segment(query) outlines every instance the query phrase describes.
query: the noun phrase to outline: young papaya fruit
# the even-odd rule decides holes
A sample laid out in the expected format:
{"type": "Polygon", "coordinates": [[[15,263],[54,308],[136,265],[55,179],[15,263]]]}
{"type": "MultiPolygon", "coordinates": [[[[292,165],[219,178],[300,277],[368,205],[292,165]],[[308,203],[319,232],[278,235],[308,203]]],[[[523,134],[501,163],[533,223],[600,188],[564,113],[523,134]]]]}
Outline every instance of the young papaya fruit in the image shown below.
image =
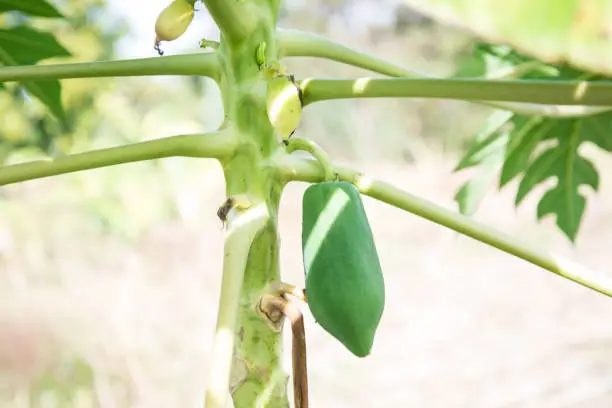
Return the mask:
{"type": "Polygon", "coordinates": [[[292,75],[280,75],[268,81],[267,90],[267,113],[270,121],[282,140],[287,141],[294,132],[300,123],[302,111],[302,97],[301,92],[292,75]]]}
{"type": "Polygon", "coordinates": [[[194,17],[194,6],[193,2],[186,0],[173,0],[159,15],[156,21],[155,27],[156,37],[155,43],[157,44],[161,41],[172,41],[180,37],[187,29],[194,17]]]}
{"type": "Polygon", "coordinates": [[[335,181],[312,184],[306,190],[303,197],[302,248],[306,285],[306,298],[311,312],[317,323],[338,340],[357,357],[364,357],[370,354],[376,331],[383,313],[385,298],[385,287],[379,259],[372,233],[359,192],[352,183],[335,181]]]}

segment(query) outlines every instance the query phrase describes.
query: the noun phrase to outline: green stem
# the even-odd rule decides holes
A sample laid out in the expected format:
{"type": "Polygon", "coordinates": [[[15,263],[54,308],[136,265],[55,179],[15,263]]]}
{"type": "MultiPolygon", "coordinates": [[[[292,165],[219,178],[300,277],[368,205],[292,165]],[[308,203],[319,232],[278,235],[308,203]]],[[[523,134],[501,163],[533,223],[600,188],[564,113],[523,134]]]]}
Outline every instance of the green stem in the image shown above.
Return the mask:
{"type": "Polygon", "coordinates": [[[320,164],[324,171],[324,177],[325,181],[333,180],[335,176],[333,165],[327,153],[317,144],[313,141],[301,138],[294,137],[289,140],[286,150],[288,154],[297,151],[305,151],[311,154],[320,164]]]}
{"type": "Polygon", "coordinates": [[[260,17],[260,9],[253,1],[235,0],[202,0],[225,38],[232,43],[240,43],[250,35],[258,25],[260,17]]]}
{"type": "MultiPolygon", "coordinates": [[[[357,186],[361,193],[441,225],[508,253],[588,288],[612,298],[612,280],[606,275],[589,270],[559,256],[537,248],[531,244],[525,243],[465,216],[456,213],[431,202],[413,195],[385,182],[371,178],[350,168],[336,166],[336,170],[342,179],[353,183],[357,186]]],[[[306,159],[298,159],[290,156],[286,156],[278,160],[276,164],[287,180],[295,181],[318,182],[323,179],[323,173],[315,161],[306,159]]]]}
{"type": "Polygon", "coordinates": [[[230,385],[230,378],[234,348],[234,339],[240,308],[240,301],[245,271],[253,242],[256,236],[266,225],[270,218],[268,213],[266,204],[262,203],[235,217],[229,217],[227,223],[228,229],[226,234],[222,283],[217,322],[213,346],[213,356],[209,372],[209,379],[205,402],[205,408],[225,408],[228,402],[230,385]]]}
{"type": "Polygon", "coordinates": [[[81,63],[58,64],[23,66],[0,67],[0,82],[57,79],[132,76],[181,75],[198,75],[211,77],[216,80],[219,74],[220,66],[215,52],[207,53],[202,53],[113,61],[101,61],[81,63]]]}
{"type": "Polygon", "coordinates": [[[314,57],[323,58],[343,63],[386,75],[396,77],[402,76],[413,77],[427,77],[424,73],[406,68],[386,61],[367,53],[355,50],[330,40],[325,37],[303,31],[290,29],[277,29],[277,38],[279,50],[279,58],[286,57],[314,57]]]}
{"type": "Polygon", "coordinates": [[[308,79],[300,81],[305,105],[320,101],[336,99],[355,98],[403,97],[422,98],[433,98],[471,100],[495,100],[536,103],[556,105],[584,105],[605,106],[612,101],[612,82],[524,80],[490,80],[476,79],[386,78],[382,79],[366,78],[356,79],[308,79]]]}
{"type": "Polygon", "coordinates": [[[60,157],[46,159],[0,167],[0,186],[35,179],[74,172],[126,163],[176,156],[221,159],[231,156],[236,149],[236,141],[231,135],[220,133],[207,133],[205,134],[181,135],[164,138],[117,147],[103,149],[60,157]]]}
{"type": "MultiPolygon", "coordinates": [[[[345,46],[330,40],[325,37],[297,30],[277,29],[277,36],[280,55],[290,57],[320,57],[358,67],[392,77],[408,77],[437,78],[384,60],[377,57],[345,46]]],[[[500,109],[508,110],[519,114],[555,117],[577,117],[591,115],[611,110],[611,107],[563,106],[545,106],[534,104],[493,101],[471,101],[500,109]]],[[[534,66],[524,65],[517,67],[517,71],[533,68],[534,66]]],[[[503,74],[510,75],[510,71],[503,74]]]]}

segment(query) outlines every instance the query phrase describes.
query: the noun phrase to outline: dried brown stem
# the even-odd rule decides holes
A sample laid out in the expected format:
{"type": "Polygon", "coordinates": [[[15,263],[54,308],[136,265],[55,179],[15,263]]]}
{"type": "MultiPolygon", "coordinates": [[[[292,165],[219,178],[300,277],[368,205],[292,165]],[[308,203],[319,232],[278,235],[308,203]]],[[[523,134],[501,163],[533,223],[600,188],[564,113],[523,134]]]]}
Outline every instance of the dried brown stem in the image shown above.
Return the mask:
{"type": "Polygon", "coordinates": [[[293,303],[285,298],[286,294],[283,294],[279,297],[268,295],[264,295],[258,306],[261,312],[276,324],[278,323],[277,317],[280,312],[290,320],[292,331],[292,355],[294,398],[294,402],[295,408],[308,408],[308,391],[307,360],[304,323],[302,314],[298,307],[293,303]]]}

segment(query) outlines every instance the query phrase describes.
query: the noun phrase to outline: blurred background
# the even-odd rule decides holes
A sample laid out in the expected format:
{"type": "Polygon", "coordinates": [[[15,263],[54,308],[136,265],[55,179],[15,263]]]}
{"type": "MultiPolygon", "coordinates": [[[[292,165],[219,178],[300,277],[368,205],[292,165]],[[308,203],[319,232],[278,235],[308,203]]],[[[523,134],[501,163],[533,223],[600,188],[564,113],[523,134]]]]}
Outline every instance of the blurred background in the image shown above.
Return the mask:
{"type": "MultiPolygon", "coordinates": [[[[222,173],[216,161],[175,158],[99,169],[0,188],[0,407],[150,408],[201,407],[206,384],[220,284],[223,233],[215,211],[225,198],[222,173]]],[[[387,305],[371,357],[357,359],[306,316],[311,400],[312,407],[418,407],[423,408],[612,407],[612,301],[498,251],[389,206],[364,198],[383,266],[387,287],[387,305]]],[[[25,99],[11,87],[0,93],[0,156],[7,163],[38,158],[47,153],[70,153],[171,135],[214,130],[223,118],[218,91],[211,80],[196,78],[69,79],[62,82],[68,125],[62,129],[37,102],[25,99]]],[[[308,108],[297,134],[314,139],[342,163],[354,166],[454,210],[453,196],[467,175],[451,173],[471,136],[489,113],[489,109],[460,102],[429,100],[362,100],[325,102],[308,108]]],[[[434,75],[452,75],[475,41],[468,33],[440,25],[403,7],[400,0],[285,0],[279,25],[312,31],[434,75]]],[[[66,0],[57,3],[72,22],[36,21],[38,26],[51,27],[76,61],[153,56],[154,22],[168,1],[66,0]]],[[[612,213],[612,158],[597,156],[596,163],[602,175],[599,194],[590,200],[576,246],[571,246],[550,220],[535,222],[536,193],[517,210],[513,206],[515,183],[500,192],[491,190],[475,217],[487,224],[598,269],[609,270],[612,213]]],[[[283,196],[280,219],[282,276],[287,281],[303,285],[300,245],[301,197],[305,184],[291,184],[283,196]]],[[[196,51],[200,38],[218,39],[218,32],[202,4],[186,36],[162,47],[167,54],[196,51]]],[[[287,62],[296,76],[354,76],[372,74],[331,62],[302,58],[287,62]]]]}

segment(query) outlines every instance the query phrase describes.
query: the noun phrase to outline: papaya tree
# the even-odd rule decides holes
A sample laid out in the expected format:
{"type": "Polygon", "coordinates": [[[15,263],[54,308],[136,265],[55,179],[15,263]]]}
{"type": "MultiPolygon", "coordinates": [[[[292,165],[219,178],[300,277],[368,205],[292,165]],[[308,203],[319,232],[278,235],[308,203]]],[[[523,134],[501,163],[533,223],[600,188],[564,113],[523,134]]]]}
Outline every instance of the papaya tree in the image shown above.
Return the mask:
{"type": "MultiPolygon", "coordinates": [[[[235,407],[288,407],[287,384],[289,376],[282,367],[281,338],[284,316],[292,321],[294,406],[308,406],[305,340],[301,315],[293,299],[304,300],[320,325],[358,357],[366,357],[374,345],[375,332],[384,308],[384,284],[375,244],[360,197],[365,195],[449,228],[602,294],[612,297],[612,285],[601,275],[477,222],[469,217],[482,195],[483,183],[501,171],[500,185],[521,177],[517,204],[536,186],[553,177],[559,182],[541,198],[537,217],[554,214],[560,230],[574,241],[587,200],[577,191],[583,185],[598,187],[598,175],[592,163],[577,152],[580,144],[587,140],[607,151],[612,151],[612,85],[607,64],[572,66],[573,60],[540,61],[507,46],[484,41],[475,48],[470,65],[451,77],[431,77],[311,33],[277,27],[279,0],[202,1],[221,31],[220,41],[201,40],[202,50],[191,54],[163,55],[163,42],[177,40],[191,26],[196,0],[172,0],[156,20],[155,47],[160,55],[142,59],[35,65],[39,60],[65,55],[63,48],[50,34],[33,33],[25,26],[10,29],[28,44],[42,46],[46,54],[29,53],[28,49],[0,38],[0,81],[22,83],[30,93],[49,107],[49,112],[60,117],[59,80],[81,78],[165,76],[199,76],[213,79],[221,91],[224,119],[218,128],[205,133],[172,135],[159,139],[68,155],[52,155],[49,159],[8,165],[0,168],[0,186],[106,166],[178,156],[218,160],[225,176],[226,197],[219,197],[219,215],[226,229],[221,292],[209,379],[205,394],[207,408],[225,407],[230,396],[235,407]],[[463,214],[457,213],[351,168],[337,165],[320,146],[300,135],[299,122],[307,107],[322,101],[354,98],[437,98],[463,100],[496,108],[457,169],[481,166],[484,173],[467,183],[456,195],[463,214]],[[304,194],[302,243],[306,286],[304,290],[282,280],[279,262],[280,241],[277,226],[280,199],[286,184],[297,181],[311,183],[304,194]],[[382,74],[387,78],[295,78],[282,62],[291,57],[319,57],[382,74]],[[535,149],[552,140],[557,144],[543,151],[535,149]],[[295,154],[298,150],[309,154],[310,158],[295,154]]],[[[45,0],[25,1],[4,1],[0,10],[61,19],[62,13],[45,0]]]]}

